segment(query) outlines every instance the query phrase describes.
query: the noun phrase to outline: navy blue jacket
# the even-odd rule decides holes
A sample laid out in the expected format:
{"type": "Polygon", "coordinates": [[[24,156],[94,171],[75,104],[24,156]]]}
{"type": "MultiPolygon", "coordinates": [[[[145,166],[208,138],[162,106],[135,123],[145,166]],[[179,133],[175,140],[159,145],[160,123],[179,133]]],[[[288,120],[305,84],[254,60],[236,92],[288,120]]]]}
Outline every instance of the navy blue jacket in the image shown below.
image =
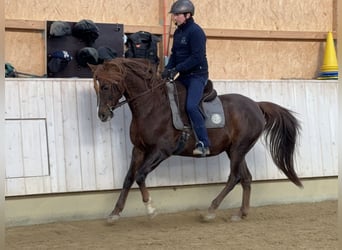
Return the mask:
{"type": "Polygon", "coordinates": [[[193,17],[187,19],[185,23],[177,27],[173,37],[173,45],[171,51],[171,55],[168,63],[166,67],[167,69],[171,69],[175,67],[176,69],[181,75],[185,75],[193,73],[198,74],[208,73],[208,64],[206,56],[206,36],[203,30],[199,25],[195,23],[193,17]]]}

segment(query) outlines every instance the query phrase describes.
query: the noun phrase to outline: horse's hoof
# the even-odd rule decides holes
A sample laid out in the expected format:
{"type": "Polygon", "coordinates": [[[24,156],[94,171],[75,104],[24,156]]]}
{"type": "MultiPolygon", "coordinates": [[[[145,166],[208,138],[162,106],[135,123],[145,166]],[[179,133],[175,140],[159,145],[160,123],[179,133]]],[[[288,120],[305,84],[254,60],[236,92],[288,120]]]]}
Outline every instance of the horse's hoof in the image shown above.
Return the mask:
{"type": "Polygon", "coordinates": [[[207,222],[213,221],[216,217],[216,214],[214,213],[208,213],[204,215],[203,214],[201,215],[202,221],[207,222]]]}
{"type": "Polygon", "coordinates": [[[117,221],[119,220],[120,216],[118,215],[111,215],[107,217],[107,223],[109,224],[113,224],[117,221]]]}
{"type": "Polygon", "coordinates": [[[156,217],[158,213],[157,212],[155,208],[152,213],[148,213],[149,220],[150,219],[152,219],[156,217]]]}
{"type": "Polygon", "coordinates": [[[231,221],[236,222],[240,221],[243,219],[241,217],[237,215],[234,215],[231,217],[231,221]]]}

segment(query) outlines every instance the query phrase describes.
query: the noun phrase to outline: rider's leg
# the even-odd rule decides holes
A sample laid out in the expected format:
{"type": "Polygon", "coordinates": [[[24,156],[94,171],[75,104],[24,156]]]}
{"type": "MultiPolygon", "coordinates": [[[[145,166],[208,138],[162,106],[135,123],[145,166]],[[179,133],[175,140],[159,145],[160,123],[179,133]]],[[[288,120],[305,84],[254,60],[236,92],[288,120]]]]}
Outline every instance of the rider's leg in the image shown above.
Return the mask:
{"type": "Polygon", "coordinates": [[[190,119],[195,133],[198,140],[197,144],[194,151],[194,154],[202,155],[204,156],[210,153],[209,149],[210,143],[205,125],[204,117],[200,110],[199,105],[201,99],[203,95],[204,88],[207,81],[207,77],[200,75],[192,75],[187,79],[185,84],[184,84],[187,88],[187,94],[186,109],[190,119]]]}

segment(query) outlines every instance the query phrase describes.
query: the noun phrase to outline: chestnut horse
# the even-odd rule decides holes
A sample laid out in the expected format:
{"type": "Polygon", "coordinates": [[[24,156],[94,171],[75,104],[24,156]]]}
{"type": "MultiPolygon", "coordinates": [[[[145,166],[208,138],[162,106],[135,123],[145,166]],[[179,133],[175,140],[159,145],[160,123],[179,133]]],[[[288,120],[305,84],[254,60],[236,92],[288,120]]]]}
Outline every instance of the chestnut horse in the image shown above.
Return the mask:
{"type": "MultiPolygon", "coordinates": [[[[93,72],[94,86],[97,96],[99,119],[104,122],[110,120],[113,116],[113,110],[127,102],[132,114],[132,120],[130,126],[130,138],[133,145],[131,163],[125,178],[121,192],[114,209],[108,217],[108,222],[112,222],[118,219],[124,207],[130,189],[135,181],[140,189],[143,201],[150,216],[155,215],[155,209],[151,204],[151,199],[145,183],[146,176],[152,171],[163,161],[172,155],[188,156],[193,157],[192,152],[195,142],[195,136],[190,128],[186,131],[177,130],[173,125],[171,109],[167,93],[166,83],[156,71],[156,67],[147,61],[142,59],[118,58],[100,65],[89,65],[93,72]],[[119,101],[124,96],[124,101],[119,101]]],[[[300,128],[299,123],[290,110],[270,102],[256,102],[247,97],[237,94],[218,95],[224,108],[225,120],[225,126],[221,128],[207,129],[211,143],[209,156],[215,156],[225,151],[230,160],[230,174],[224,188],[212,202],[204,219],[209,220],[215,218],[215,211],[226,196],[237,184],[241,183],[243,190],[241,207],[238,212],[232,219],[240,219],[247,216],[250,204],[250,197],[252,177],[247,167],[245,157],[261,135],[264,133],[272,158],[275,164],[296,186],[303,187],[295,171],[293,157],[300,128]]],[[[185,89],[177,85],[181,113],[184,113],[185,89]]]]}

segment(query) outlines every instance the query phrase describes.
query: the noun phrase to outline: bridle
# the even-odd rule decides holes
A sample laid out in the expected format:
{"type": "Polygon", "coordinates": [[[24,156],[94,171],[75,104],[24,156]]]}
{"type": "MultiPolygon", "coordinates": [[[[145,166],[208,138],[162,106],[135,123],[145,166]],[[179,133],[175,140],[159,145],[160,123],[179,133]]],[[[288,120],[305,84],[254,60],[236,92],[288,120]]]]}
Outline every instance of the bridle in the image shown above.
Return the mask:
{"type": "MultiPolygon", "coordinates": [[[[163,80],[162,82],[154,86],[151,87],[153,88],[148,89],[145,91],[135,96],[128,99],[126,99],[117,103],[116,105],[112,106],[108,104],[107,105],[108,109],[112,112],[117,108],[121,107],[122,106],[127,103],[133,102],[135,100],[148,94],[153,92],[156,89],[161,86],[165,84],[165,83],[163,80]]],[[[113,92],[113,88],[112,86],[112,90],[113,92]]]]}

